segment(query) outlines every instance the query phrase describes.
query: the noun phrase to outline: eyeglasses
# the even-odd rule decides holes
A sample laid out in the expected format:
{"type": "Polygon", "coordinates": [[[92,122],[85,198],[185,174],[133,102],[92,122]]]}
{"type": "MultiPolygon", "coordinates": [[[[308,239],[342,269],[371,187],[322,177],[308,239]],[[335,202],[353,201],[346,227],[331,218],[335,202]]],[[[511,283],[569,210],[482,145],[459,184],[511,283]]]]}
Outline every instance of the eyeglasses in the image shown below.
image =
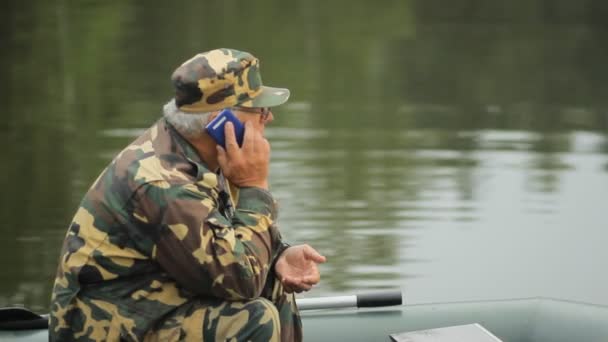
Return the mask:
{"type": "Polygon", "coordinates": [[[248,108],[250,107],[233,107],[237,110],[250,113],[260,114],[262,117],[263,121],[267,121],[270,114],[272,110],[268,107],[248,108]]]}

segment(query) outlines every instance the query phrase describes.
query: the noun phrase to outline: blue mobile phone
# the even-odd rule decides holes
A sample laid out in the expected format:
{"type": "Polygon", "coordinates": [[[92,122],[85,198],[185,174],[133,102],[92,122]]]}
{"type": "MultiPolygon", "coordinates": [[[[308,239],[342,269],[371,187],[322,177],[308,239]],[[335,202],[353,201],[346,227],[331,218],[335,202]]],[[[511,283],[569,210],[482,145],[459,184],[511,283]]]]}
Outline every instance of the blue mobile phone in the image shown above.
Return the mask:
{"type": "Polygon", "coordinates": [[[236,139],[239,146],[242,146],[243,142],[244,133],[245,127],[232,112],[228,109],[224,109],[220,114],[205,126],[205,128],[209,135],[220,145],[224,148],[226,148],[225,143],[225,135],[224,126],[228,121],[232,122],[235,132],[236,139]]]}

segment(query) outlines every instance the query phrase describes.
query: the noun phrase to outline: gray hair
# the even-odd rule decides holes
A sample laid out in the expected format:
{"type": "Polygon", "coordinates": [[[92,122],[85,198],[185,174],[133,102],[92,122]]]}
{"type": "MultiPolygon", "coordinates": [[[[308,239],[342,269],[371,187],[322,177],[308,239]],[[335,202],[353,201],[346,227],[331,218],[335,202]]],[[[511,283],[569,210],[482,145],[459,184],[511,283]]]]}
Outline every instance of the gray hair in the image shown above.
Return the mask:
{"type": "Polygon", "coordinates": [[[204,112],[196,113],[184,113],[176,106],[174,98],[164,105],[163,110],[163,114],[167,121],[176,128],[178,132],[188,138],[196,138],[201,136],[205,131],[204,127],[209,121],[211,113],[204,112]]]}

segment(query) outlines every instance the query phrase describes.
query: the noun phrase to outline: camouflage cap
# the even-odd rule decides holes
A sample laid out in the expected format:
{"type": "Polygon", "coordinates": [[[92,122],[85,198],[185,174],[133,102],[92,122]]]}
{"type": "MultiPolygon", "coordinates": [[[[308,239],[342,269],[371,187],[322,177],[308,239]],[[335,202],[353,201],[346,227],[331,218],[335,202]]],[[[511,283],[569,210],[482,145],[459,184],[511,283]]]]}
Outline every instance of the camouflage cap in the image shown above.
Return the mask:
{"type": "Polygon", "coordinates": [[[259,60],[249,53],[235,50],[222,48],[198,54],[184,63],[175,70],[172,76],[172,81],[176,90],[175,100],[178,108],[185,112],[207,112],[235,106],[250,107],[273,107],[286,102],[290,94],[289,89],[263,86],[259,68],[259,60]]]}

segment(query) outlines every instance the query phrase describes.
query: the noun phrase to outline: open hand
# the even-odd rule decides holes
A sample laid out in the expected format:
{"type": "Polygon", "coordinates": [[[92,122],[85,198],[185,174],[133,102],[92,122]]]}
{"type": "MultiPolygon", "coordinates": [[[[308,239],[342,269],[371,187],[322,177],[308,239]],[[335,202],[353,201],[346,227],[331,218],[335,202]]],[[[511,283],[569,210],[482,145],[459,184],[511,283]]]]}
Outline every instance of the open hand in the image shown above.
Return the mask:
{"type": "Polygon", "coordinates": [[[287,293],[307,291],[320,281],[320,273],[317,264],[326,262],[326,258],[320,254],[308,244],[288,247],[279,257],[275,265],[275,271],[287,293]]]}

